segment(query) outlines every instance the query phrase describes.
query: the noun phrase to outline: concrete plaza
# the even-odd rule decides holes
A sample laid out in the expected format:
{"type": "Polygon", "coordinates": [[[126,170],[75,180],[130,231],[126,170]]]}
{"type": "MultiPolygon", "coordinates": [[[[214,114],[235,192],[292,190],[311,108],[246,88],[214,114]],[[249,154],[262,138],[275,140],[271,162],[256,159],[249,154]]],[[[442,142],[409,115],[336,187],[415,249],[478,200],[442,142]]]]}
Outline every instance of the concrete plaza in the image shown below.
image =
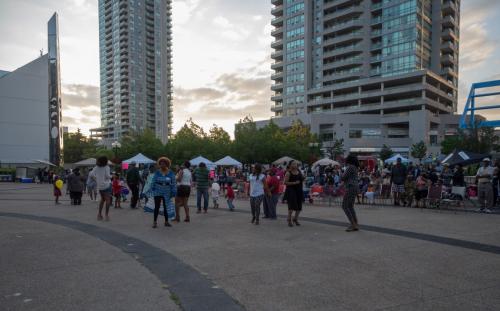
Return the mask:
{"type": "MultiPolygon", "coordinates": [[[[0,309],[5,310],[497,310],[500,303],[500,215],[373,206],[356,207],[363,230],[353,233],[345,233],[346,219],[339,206],[305,205],[301,227],[288,228],[283,217],[275,221],[263,220],[260,226],[250,225],[249,201],[236,201],[237,212],[210,209],[208,214],[192,214],[192,222],[176,224],[171,228],[151,229],[152,215],[125,207],[121,210],[111,209],[111,222],[97,222],[96,217],[96,203],[85,197],[82,206],[70,206],[68,196],[63,196],[61,205],[54,205],[51,185],[41,185],[0,183],[0,309]]],[[[286,206],[279,205],[279,215],[286,215],[286,206]]]]}

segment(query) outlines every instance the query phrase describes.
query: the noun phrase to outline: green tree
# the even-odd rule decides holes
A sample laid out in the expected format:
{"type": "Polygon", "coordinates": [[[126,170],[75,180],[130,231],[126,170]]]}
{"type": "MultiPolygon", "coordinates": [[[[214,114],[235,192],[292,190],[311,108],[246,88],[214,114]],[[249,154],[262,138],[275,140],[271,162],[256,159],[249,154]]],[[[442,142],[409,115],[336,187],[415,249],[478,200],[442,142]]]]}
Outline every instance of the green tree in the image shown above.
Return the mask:
{"type": "Polygon", "coordinates": [[[419,162],[421,162],[424,157],[425,157],[427,152],[427,148],[424,141],[421,141],[416,144],[413,144],[411,148],[411,153],[412,157],[419,159],[419,162]]]}
{"type": "Polygon", "coordinates": [[[390,158],[393,154],[393,153],[392,149],[388,147],[388,146],[384,144],[379,154],[381,160],[384,161],[390,158]]]}
{"type": "Polygon", "coordinates": [[[121,147],[118,151],[118,159],[123,160],[132,157],[139,153],[141,153],[150,158],[156,159],[164,154],[164,146],[162,142],[158,139],[153,131],[149,129],[147,129],[139,133],[134,132],[129,135],[125,136],[121,139],[121,147]]]}
{"type": "Polygon", "coordinates": [[[343,138],[339,139],[338,138],[334,138],[332,142],[329,146],[325,148],[327,153],[331,159],[336,160],[339,156],[343,156],[345,152],[344,145],[344,140],[343,138]]]}
{"type": "Polygon", "coordinates": [[[456,136],[450,136],[444,139],[441,144],[441,153],[446,154],[451,153],[454,149],[486,154],[500,149],[499,140],[498,136],[496,136],[492,127],[480,127],[475,126],[464,130],[459,130],[456,136]]]}
{"type": "Polygon", "coordinates": [[[97,149],[97,141],[88,138],[82,134],[79,128],[76,133],[65,133],[63,137],[64,149],[63,153],[64,155],[64,163],[75,163],[77,162],[93,156],[93,155],[97,149]]]}

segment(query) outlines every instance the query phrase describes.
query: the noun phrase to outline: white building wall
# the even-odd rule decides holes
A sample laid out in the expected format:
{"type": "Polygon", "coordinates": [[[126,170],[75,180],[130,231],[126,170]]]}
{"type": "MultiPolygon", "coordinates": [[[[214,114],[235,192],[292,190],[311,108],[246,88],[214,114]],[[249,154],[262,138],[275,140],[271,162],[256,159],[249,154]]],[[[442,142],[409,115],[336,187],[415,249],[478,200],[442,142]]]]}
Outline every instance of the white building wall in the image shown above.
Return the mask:
{"type": "Polygon", "coordinates": [[[48,56],[44,55],[10,73],[0,77],[0,161],[5,162],[13,160],[32,160],[36,159],[49,160],[49,127],[48,104],[48,56]]]}

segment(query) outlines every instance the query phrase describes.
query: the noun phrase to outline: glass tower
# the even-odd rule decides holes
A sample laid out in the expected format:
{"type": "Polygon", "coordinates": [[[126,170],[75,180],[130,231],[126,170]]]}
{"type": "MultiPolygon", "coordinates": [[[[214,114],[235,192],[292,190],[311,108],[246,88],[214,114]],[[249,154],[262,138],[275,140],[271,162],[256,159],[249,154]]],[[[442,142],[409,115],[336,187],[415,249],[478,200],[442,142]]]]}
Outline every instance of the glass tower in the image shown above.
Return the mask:
{"type": "Polygon", "coordinates": [[[125,135],[150,129],[165,143],[170,135],[172,126],[172,46],[171,0],[99,0],[100,79],[101,115],[101,128],[92,130],[108,144],[119,139],[125,135]]]}

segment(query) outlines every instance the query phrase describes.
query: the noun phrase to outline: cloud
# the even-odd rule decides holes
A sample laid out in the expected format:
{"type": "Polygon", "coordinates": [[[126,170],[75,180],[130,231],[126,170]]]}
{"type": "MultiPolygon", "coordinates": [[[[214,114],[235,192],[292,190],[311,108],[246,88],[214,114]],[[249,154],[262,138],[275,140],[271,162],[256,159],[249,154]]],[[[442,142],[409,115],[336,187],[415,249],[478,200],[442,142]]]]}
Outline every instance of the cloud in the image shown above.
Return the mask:
{"type": "Polygon", "coordinates": [[[69,127],[70,131],[76,131],[79,127],[83,133],[88,133],[91,128],[99,127],[100,123],[100,98],[99,87],[90,85],[76,84],[62,84],[62,105],[63,109],[62,113],[63,119],[63,125],[69,127]]]}

